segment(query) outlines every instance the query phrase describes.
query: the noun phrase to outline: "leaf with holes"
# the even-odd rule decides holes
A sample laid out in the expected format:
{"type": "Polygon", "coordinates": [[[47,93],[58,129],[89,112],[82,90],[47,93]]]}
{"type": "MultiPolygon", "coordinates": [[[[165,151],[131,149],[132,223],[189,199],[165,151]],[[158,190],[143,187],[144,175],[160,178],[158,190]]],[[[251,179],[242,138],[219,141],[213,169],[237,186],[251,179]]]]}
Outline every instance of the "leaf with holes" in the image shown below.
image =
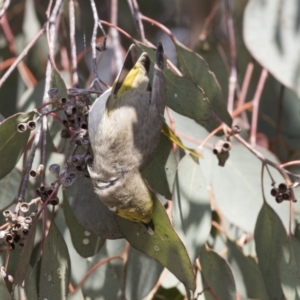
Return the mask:
{"type": "Polygon", "coordinates": [[[83,227],[80,224],[74,215],[72,210],[66,198],[67,197],[63,197],[63,205],[64,213],[67,225],[70,231],[72,242],[74,247],[78,253],[83,257],[87,258],[95,255],[101,248],[105,242],[105,239],[99,237],[89,232],[83,227]]]}
{"type": "Polygon", "coordinates": [[[63,237],[53,221],[50,228],[44,244],[42,260],[41,261],[41,265],[39,283],[39,299],[66,299],[68,292],[68,288],[70,280],[70,259],[67,247],[63,237]]]}
{"type": "Polygon", "coordinates": [[[95,193],[90,178],[81,177],[80,178],[78,174],[77,179],[73,185],[69,188],[65,189],[64,196],[70,204],[74,214],[79,223],[87,230],[92,233],[105,239],[115,239],[122,238],[123,236],[118,227],[115,219],[116,215],[108,209],[106,205],[102,203],[98,197],[95,193]]]}
{"type": "Polygon", "coordinates": [[[144,224],[129,221],[120,217],[116,218],[120,229],[124,236],[133,247],[159,262],[171,272],[190,290],[195,290],[195,278],[191,263],[185,247],[172,227],[164,208],[161,203],[153,193],[154,208],[152,220],[154,225],[154,230],[153,234],[148,232],[144,224]]]}

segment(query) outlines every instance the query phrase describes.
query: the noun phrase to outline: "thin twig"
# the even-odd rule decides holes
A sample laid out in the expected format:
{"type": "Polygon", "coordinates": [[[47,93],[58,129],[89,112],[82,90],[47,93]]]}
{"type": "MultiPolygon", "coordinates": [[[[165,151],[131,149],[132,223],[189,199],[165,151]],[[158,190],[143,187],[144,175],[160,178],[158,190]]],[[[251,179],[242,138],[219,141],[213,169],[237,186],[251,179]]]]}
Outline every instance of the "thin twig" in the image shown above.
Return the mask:
{"type": "MultiPolygon", "coordinates": [[[[238,108],[244,104],[246,99],[246,97],[249,87],[253,71],[254,67],[254,64],[252,60],[248,63],[244,78],[241,90],[238,101],[237,102],[237,106],[238,108]]],[[[242,117],[245,129],[248,130],[249,130],[250,126],[248,120],[247,115],[244,111],[242,114],[242,117]]]]}
{"type": "Polygon", "coordinates": [[[233,109],[235,92],[237,83],[237,79],[236,58],[236,50],[234,32],[234,28],[230,5],[229,0],[225,0],[224,3],[225,3],[226,21],[229,42],[230,58],[230,71],[229,84],[228,99],[227,108],[230,114],[232,113],[233,109]]]}
{"type": "Polygon", "coordinates": [[[45,31],[46,30],[46,26],[44,25],[35,37],[25,48],[10,67],[5,73],[0,80],[0,88],[6,80],[18,65],[24,58],[28,53],[29,50],[34,46],[37,41],[45,31]]]}
{"type": "MultiPolygon", "coordinates": [[[[109,33],[111,44],[111,48],[113,49],[114,55],[114,61],[116,68],[117,72],[118,71],[122,68],[123,62],[123,53],[119,38],[119,36],[118,32],[115,27],[110,27],[109,33]]],[[[118,1],[116,0],[111,0],[111,4],[110,21],[113,25],[117,26],[118,6],[118,1]]]]}
{"type": "Polygon", "coordinates": [[[201,31],[199,35],[199,40],[202,41],[206,40],[208,32],[208,29],[212,22],[219,7],[221,2],[220,0],[215,0],[213,4],[212,8],[209,13],[209,15],[205,18],[203,26],[201,31]]]}
{"type": "Polygon", "coordinates": [[[99,20],[98,16],[97,11],[94,0],[90,0],[92,10],[93,14],[94,22],[93,32],[91,42],[92,55],[93,63],[93,68],[94,78],[98,78],[97,69],[96,50],[96,43],[98,24],[98,20],[99,20]]]}
{"type": "Polygon", "coordinates": [[[146,43],[146,41],[144,29],[143,24],[141,18],[141,13],[138,4],[136,0],[127,0],[129,6],[131,11],[132,16],[134,20],[136,27],[138,33],[141,41],[144,43],[146,43]]]}
{"type": "Polygon", "coordinates": [[[10,0],[4,0],[4,1],[0,9],[0,21],[2,17],[5,13],[10,4],[10,0]]]}
{"type": "Polygon", "coordinates": [[[282,121],[283,104],[284,96],[285,87],[282,83],[281,85],[279,95],[278,109],[277,112],[277,118],[275,132],[275,142],[276,140],[279,144],[280,136],[280,132],[282,121]]]}
{"type": "Polygon", "coordinates": [[[268,76],[268,72],[266,69],[262,69],[261,76],[260,76],[256,91],[252,102],[253,102],[252,122],[251,123],[250,142],[250,143],[254,148],[256,144],[257,126],[259,109],[259,105],[261,97],[262,92],[267,78],[268,76]]]}
{"type": "MultiPolygon", "coordinates": [[[[51,85],[51,81],[52,69],[55,64],[54,61],[54,52],[56,37],[56,20],[63,0],[57,0],[53,9],[50,16],[49,21],[47,28],[47,36],[49,37],[48,41],[49,57],[47,64],[46,72],[45,85],[43,99],[43,103],[49,103],[49,98],[48,91],[51,85]]],[[[47,128],[48,126],[46,113],[49,111],[49,108],[46,106],[42,108],[42,114],[45,114],[42,116],[41,141],[41,163],[45,168],[46,164],[46,159],[47,137],[47,128]]],[[[45,184],[45,172],[43,172],[41,176],[41,180],[42,184],[45,184]]]]}
{"type": "Polygon", "coordinates": [[[287,174],[291,174],[290,172],[284,169],[279,165],[270,160],[265,157],[258,151],[248,143],[241,137],[238,135],[234,135],[235,140],[236,139],[242,144],[251,152],[260,160],[265,164],[267,164],[271,166],[277,170],[282,176],[285,180],[288,186],[292,185],[291,184],[291,182],[287,174]]]}
{"type": "Polygon", "coordinates": [[[79,82],[78,78],[77,67],[76,45],[75,36],[75,17],[74,0],[69,0],[69,9],[70,37],[71,54],[72,74],[72,86],[74,87],[78,87],[78,82],[79,82]]]}
{"type": "Polygon", "coordinates": [[[126,299],[126,279],[127,271],[128,253],[130,248],[130,244],[127,242],[126,242],[124,250],[122,255],[123,261],[123,267],[121,289],[121,295],[120,299],[126,299]]]}
{"type": "Polygon", "coordinates": [[[123,259],[123,253],[120,253],[120,254],[108,257],[100,261],[91,268],[84,276],[75,288],[74,291],[74,293],[78,291],[82,286],[84,283],[92,273],[96,271],[98,268],[107,263],[110,261],[117,259],[123,259]]]}
{"type": "Polygon", "coordinates": [[[279,165],[283,168],[290,166],[296,165],[300,165],[300,160],[296,160],[294,161],[286,162],[286,163],[279,165]]]}

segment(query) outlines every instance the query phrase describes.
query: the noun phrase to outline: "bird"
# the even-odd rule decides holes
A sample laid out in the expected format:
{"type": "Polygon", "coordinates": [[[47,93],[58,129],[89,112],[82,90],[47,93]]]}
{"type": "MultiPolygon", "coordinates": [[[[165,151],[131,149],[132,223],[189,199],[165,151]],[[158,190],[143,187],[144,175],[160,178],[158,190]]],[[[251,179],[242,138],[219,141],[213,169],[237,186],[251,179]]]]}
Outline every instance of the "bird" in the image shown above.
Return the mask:
{"type": "Polygon", "coordinates": [[[151,62],[148,54],[144,51],[138,58],[137,46],[133,44],[129,48],[122,67],[112,87],[102,94],[93,104],[89,111],[88,132],[93,155],[93,164],[88,169],[96,193],[101,201],[112,211],[123,218],[137,222],[141,222],[147,226],[153,227],[152,219],[153,207],[153,201],[152,192],[148,185],[141,175],[141,171],[147,166],[152,159],[159,142],[164,121],[164,115],[166,91],[166,79],[164,73],[164,49],[160,42],[156,50],[156,60],[153,70],[153,76],[152,83],[149,77],[151,62]]]}

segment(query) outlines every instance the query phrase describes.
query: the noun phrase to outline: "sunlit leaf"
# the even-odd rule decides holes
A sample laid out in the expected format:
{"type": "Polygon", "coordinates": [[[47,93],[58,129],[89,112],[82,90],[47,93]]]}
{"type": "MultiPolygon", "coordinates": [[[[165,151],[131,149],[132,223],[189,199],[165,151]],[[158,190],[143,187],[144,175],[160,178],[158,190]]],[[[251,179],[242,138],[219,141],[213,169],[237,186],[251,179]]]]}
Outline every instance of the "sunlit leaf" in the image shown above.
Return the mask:
{"type": "Polygon", "coordinates": [[[41,266],[39,284],[39,293],[40,299],[66,299],[68,292],[68,287],[70,279],[70,272],[71,274],[70,265],[70,259],[68,251],[67,246],[60,232],[53,221],[50,228],[44,244],[42,260],[41,261],[41,266]]]}
{"type": "Polygon", "coordinates": [[[30,134],[30,130],[20,133],[17,129],[18,124],[28,122],[32,118],[34,113],[30,112],[31,113],[19,113],[12,116],[6,119],[0,125],[0,155],[1,159],[0,178],[1,179],[5,176],[14,168],[18,161],[28,140],[30,134]]]}
{"type": "Polygon", "coordinates": [[[298,0],[283,1],[263,0],[253,0],[249,1],[244,14],[244,38],[247,48],[256,60],[271,73],[278,80],[284,85],[292,89],[300,96],[300,89],[299,58],[300,46],[298,42],[300,38],[299,21],[300,13],[298,0]]]}
{"type": "MultiPolygon", "coordinates": [[[[221,212],[229,222],[244,230],[252,233],[254,232],[255,224],[260,209],[263,203],[263,199],[261,189],[261,172],[262,162],[245,147],[237,142],[233,141],[229,159],[226,163],[225,167],[219,167],[216,157],[211,150],[203,149],[203,153],[204,159],[201,160],[201,166],[205,171],[203,174],[207,183],[212,186],[215,200],[221,212]]],[[[272,180],[266,171],[263,179],[266,199],[269,205],[274,209],[286,226],[288,225],[289,203],[285,202],[278,204],[270,193],[272,180]]],[[[256,149],[265,157],[278,164],[277,159],[270,151],[257,147],[256,149]]],[[[282,177],[276,170],[270,169],[272,176],[276,183],[282,182],[282,177]]]]}
{"type": "Polygon", "coordinates": [[[200,166],[187,154],[180,162],[178,168],[173,190],[173,209],[172,213],[173,217],[173,224],[174,228],[186,247],[186,248],[193,263],[198,256],[201,248],[207,240],[211,227],[211,211],[208,193],[206,184],[204,180],[200,166]]]}
{"type": "Polygon", "coordinates": [[[279,272],[282,289],[286,299],[299,299],[300,295],[300,255],[299,257],[300,249],[300,243],[297,239],[292,236],[290,236],[286,241],[282,249],[281,255],[279,261],[279,272]]]}
{"type": "Polygon", "coordinates": [[[122,238],[123,236],[118,227],[115,220],[115,214],[108,209],[100,200],[96,194],[94,193],[94,189],[90,179],[83,177],[78,177],[74,184],[69,188],[65,189],[65,195],[67,199],[71,205],[73,212],[77,219],[80,224],[90,232],[105,239],[113,239],[122,238]]]}
{"type": "Polygon", "coordinates": [[[149,233],[143,224],[134,222],[121,218],[116,218],[120,229],[130,244],[135,248],[160,262],[164,266],[170,270],[188,289],[193,290],[195,289],[195,280],[191,262],[184,246],[172,227],[167,215],[162,205],[155,195],[153,195],[154,203],[154,208],[152,220],[155,228],[153,234],[149,233]]]}
{"type": "Polygon", "coordinates": [[[285,229],[280,219],[271,207],[265,203],[264,203],[260,211],[257,221],[254,234],[255,240],[256,251],[258,259],[260,269],[265,282],[266,288],[271,299],[275,299],[277,296],[279,299],[283,299],[283,293],[280,284],[278,269],[277,263],[278,263],[279,256],[282,250],[282,247],[285,242],[287,238],[287,234],[285,229]]]}
{"type": "Polygon", "coordinates": [[[200,259],[202,274],[204,278],[204,286],[208,286],[212,290],[214,295],[219,299],[226,299],[231,300],[229,299],[236,300],[236,291],[234,278],[231,270],[228,264],[225,259],[220,256],[215,252],[207,249],[203,247],[200,253],[200,259]]]}
{"type": "Polygon", "coordinates": [[[100,249],[106,240],[89,232],[83,227],[79,223],[74,215],[72,210],[65,196],[63,202],[63,206],[66,222],[70,231],[71,236],[73,245],[77,252],[83,257],[87,257],[94,256],[100,249]]]}

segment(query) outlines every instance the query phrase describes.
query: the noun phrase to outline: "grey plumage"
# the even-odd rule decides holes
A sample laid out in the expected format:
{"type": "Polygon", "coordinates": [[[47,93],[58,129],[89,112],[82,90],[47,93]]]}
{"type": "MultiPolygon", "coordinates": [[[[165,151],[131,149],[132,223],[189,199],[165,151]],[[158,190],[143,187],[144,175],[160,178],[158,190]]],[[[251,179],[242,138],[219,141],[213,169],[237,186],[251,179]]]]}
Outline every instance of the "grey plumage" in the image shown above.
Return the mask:
{"type": "Polygon", "coordinates": [[[161,43],[157,49],[157,56],[151,89],[148,75],[150,60],[146,53],[142,53],[137,62],[136,48],[133,44],[127,54],[124,65],[111,89],[107,91],[96,100],[89,113],[89,135],[94,157],[93,166],[88,168],[94,184],[95,191],[107,206],[121,216],[129,219],[146,223],[151,220],[152,208],[153,204],[150,191],[139,172],[144,169],[152,158],[159,141],[162,126],[165,103],[165,79],[163,71],[164,64],[163,49],[161,43]]]}

